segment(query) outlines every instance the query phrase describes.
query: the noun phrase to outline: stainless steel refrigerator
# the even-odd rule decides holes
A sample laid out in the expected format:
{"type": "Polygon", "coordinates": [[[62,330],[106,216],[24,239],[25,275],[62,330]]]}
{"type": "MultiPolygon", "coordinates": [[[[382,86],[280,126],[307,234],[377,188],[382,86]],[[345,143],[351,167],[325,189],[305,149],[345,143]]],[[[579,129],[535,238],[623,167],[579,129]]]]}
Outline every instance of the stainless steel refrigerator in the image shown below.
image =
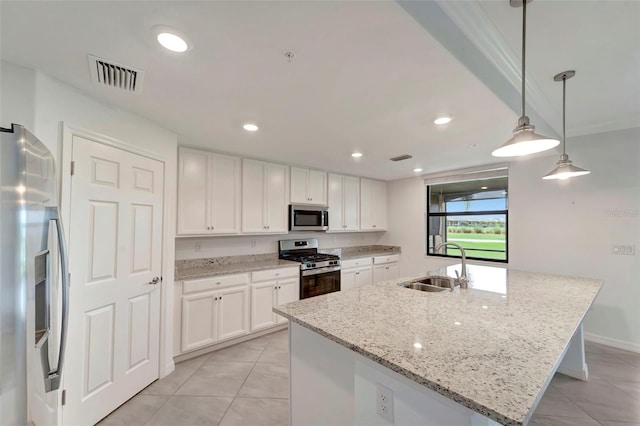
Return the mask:
{"type": "Polygon", "coordinates": [[[57,183],[54,158],[46,146],[22,126],[14,124],[11,128],[0,128],[0,318],[0,425],[25,425],[30,420],[37,424],[58,424],[61,395],[58,394],[63,367],[68,313],[68,261],[56,191],[57,183]]]}

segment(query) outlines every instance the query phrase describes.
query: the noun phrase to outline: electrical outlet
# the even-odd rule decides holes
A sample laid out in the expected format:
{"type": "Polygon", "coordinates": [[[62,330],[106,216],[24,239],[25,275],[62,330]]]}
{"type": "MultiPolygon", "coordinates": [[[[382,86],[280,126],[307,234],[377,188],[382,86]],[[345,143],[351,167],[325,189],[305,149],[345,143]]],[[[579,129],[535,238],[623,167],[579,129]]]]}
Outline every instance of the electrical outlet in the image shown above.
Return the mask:
{"type": "Polygon", "coordinates": [[[257,240],[253,239],[251,241],[251,248],[255,248],[256,246],[256,241],[257,240]]]}
{"type": "Polygon", "coordinates": [[[195,244],[195,252],[197,253],[201,251],[201,243],[197,242],[195,244]]]}
{"type": "Polygon", "coordinates": [[[380,384],[377,384],[376,405],[378,415],[384,418],[391,423],[393,423],[393,391],[390,389],[380,384]]]}
{"type": "Polygon", "coordinates": [[[615,244],[613,245],[612,246],[612,251],[611,249],[612,254],[625,255],[635,255],[635,245],[631,244],[632,245],[625,245],[615,244]]]}

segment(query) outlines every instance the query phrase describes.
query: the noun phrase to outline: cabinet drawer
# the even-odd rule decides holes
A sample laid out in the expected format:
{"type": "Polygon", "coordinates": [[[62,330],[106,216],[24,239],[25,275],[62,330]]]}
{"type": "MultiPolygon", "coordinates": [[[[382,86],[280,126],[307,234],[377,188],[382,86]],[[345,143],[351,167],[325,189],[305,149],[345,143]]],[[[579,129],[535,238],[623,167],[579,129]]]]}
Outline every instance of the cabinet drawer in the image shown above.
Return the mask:
{"type": "Polygon", "coordinates": [[[237,285],[249,284],[249,275],[245,273],[245,274],[228,275],[192,280],[184,280],[182,294],[188,294],[205,291],[215,290],[226,287],[237,285]]]}
{"type": "Polygon", "coordinates": [[[397,255],[379,256],[373,258],[373,263],[376,264],[384,264],[398,262],[399,260],[399,255],[395,254],[397,255]]]}
{"type": "Polygon", "coordinates": [[[370,265],[372,264],[372,259],[371,257],[368,257],[364,258],[350,259],[341,261],[341,266],[343,269],[370,265]]]}
{"type": "Polygon", "coordinates": [[[299,277],[300,271],[299,267],[290,267],[286,268],[272,269],[267,270],[252,272],[252,282],[268,281],[279,280],[285,278],[295,277],[299,277]]]}

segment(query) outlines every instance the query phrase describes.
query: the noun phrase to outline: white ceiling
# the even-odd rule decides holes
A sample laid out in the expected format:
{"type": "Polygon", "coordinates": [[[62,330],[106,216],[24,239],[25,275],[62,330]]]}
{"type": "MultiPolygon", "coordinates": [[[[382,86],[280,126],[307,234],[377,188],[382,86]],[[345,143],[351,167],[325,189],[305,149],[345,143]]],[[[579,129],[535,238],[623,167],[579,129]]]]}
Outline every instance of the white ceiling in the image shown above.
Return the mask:
{"type": "MultiPolygon", "coordinates": [[[[1,59],[39,69],[85,91],[89,95],[148,118],[179,134],[180,143],[248,156],[389,180],[410,176],[415,166],[429,172],[493,162],[490,152],[509,137],[518,115],[395,2],[237,2],[13,2],[1,1],[1,59]],[[91,84],[87,53],[146,70],[142,94],[125,94],[91,84]],[[180,56],[163,50],[154,40],[152,27],[165,24],[185,33],[194,44],[193,50],[180,56]],[[445,113],[454,115],[454,122],[440,129],[433,124],[433,118],[445,113]],[[240,125],[248,120],[261,126],[257,133],[246,133],[240,125]],[[394,164],[388,158],[407,153],[415,158],[394,164]],[[290,64],[283,55],[286,50],[295,50],[296,56],[290,64]],[[349,154],[358,149],[365,155],[354,161],[349,154]]],[[[590,91],[583,109],[571,112],[575,121],[598,122],[604,110],[609,118],[614,111],[638,112],[632,92],[603,90],[621,84],[620,78],[602,80],[593,87],[586,69],[600,61],[586,48],[579,51],[583,62],[569,61],[568,53],[556,52],[559,43],[539,44],[537,50],[555,52],[551,57],[568,59],[558,64],[537,65],[532,62],[549,57],[530,48],[529,61],[535,81],[569,67],[578,70],[574,91],[590,91]],[[624,95],[622,100],[607,94],[624,95]]],[[[501,1],[481,5],[494,24],[503,27],[507,37],[519,29],[512,18],[513,10],[501,1]]],[[[620,55],[605,57],[618,62],[633,52],[627,72],[634,70],[640,56],[632,41],[622,47],[620,55]]],[[[540,83],[541,93],[549,97],[548,104],[558,105],[558,86],[540,83]]],[[[600,25],[598,31],[615,31],[620,21],[613,25],[600,25]]],[[[565,22],[552,19],[548,34],[565,22]]],[[[558,127],[554,116],[548,122],[558,127]]]]}

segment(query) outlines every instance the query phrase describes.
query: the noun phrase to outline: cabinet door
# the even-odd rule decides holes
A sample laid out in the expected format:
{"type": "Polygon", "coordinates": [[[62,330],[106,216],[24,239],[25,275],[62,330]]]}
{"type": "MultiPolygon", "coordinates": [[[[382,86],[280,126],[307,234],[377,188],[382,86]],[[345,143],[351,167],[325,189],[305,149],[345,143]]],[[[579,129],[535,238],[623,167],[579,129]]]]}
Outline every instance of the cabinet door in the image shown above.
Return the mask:
{"type": "Polygon", "coordinates": [[[329,231],[344,231],[343,191],[343,176],[329,173],[328,178],[328,196],[329,218],[329,231]]]}
{"type": "Polygon", "coordinates": [[[344,229],[350,231],[360,230],[360,178],[344,176],[343,193],[343,210],[344,208],[343,221],[344,229]]]}
{"type": "Polygon", "coordinates": [[[218,293],[218,340],[222,340],[247,334],[249,331],[249,286],[241,286],[220,290],[218,293]]]}
{"type": "Polygon", "coordinates": [[[360,268],[355,271],[355,284],[359,287],[364,286],[368,286],[373,284],[373,274],[371,266],[367,267],[360,268]]]}
{"type": "MultiPolygon", "coordinates": [[[[299,300],[299,279],[297,278],[295,279],[285,280],[277,282],[277,298],[276,305],[281,305],[299,300]]],[[[285,323],[289,320],[280,316],[276,315],[278,324],[285,323]]]]}
{"type": "Polygon", "coordinates": [[[240,218],[241,214],[240,209],[241,187],[241,165],[240,158],[218,154],[210,154],[211,163],[210,174],[211,201],[210,204],[210,219],[211,232],[217,234],[231,234],[240,232],[240,218]]]}
{"type": "Polygon", "coordinates": [[[343,176],[330,173],[328,179],[328,196],[329,218],[329,231],[344,231],[343,212],[344,214],[343,205],[343,176]]]}
{"type": "Polygon", "coordinates": [[[384,182],[367,179],[361,179],[360,196],[361,196],[360,211],[360,229],[373,231],[380,230],[386,230],[387,224],[386,183],[384,182]]]}
{"type": "Polygon", "coordinates": [[[341,291],[352,289],[357,287],[356,280],[356,269],[342,269],[341,272],[341,276],[340,287],[341,291]]]}
{"type": "Polygon", "coordinates": [[[208,186],[209,176],[209,152],[181,147],[179,151],[178,163],[177,220],[177,235],[209,234],[209,191],[208,186]]]}
{"type": "Polygon", "coordinates": [[[373,268],[373,284],[378,283],[384,281],[385,281],[386,274],[386,270],[385,268],[389,265],[374,265],[373,268]]]}
{"type": "Polygon", "coordinates": [[[373,200],[373,209],[372,213],[373,219],[373,227],[377,230],[387,230],[387,186],[386,182],[378,181],[374,181],[372,198],[373,200]]]}
{"type": "Polygon", "coordinates": [[[210,292],[186,296],[182,296],[182,327],[181,350],[184,352],[199,348],[216,342],[217,338],[217,293],[210,292]]]}
{"type": "Polygon", "coordinates": [[[253,331],[269,327],[276,325],[276,316],[273,312],[272,309],[276,301],[276,289],[277,283],[273,281],[257,284],[253,284],[251,287],[251,331],[253,331]]]}
{"type": "Polygon", "coordinates": [[[399,270],[398,265],[397,263],[387,264],[386,275],[385,281],[386,280],[390,280],[397,279],[399,275],[399,270]]]}
{"type": "Polygon", "coordinates": [[[288,167],[276,164],[267,164],[267,184],[266,199],[267,211],[266,232],[275,233],[287,233],[288,229],[288,219],[287,215],[288,207],[288,187],[287,183],[288,173],[288,167]]]}
{"type": "Polygon", "coordinates": [[[373,230],[374,228],[373,205],[374,181],[367,179],[361,179],[360,194],[360,230],[373,230]]]}
{"type": "Polygon", "coordinates": [[[308,195],[309,199],[308,203],[320,205],[327,205],[327,173],[315,170],[308,170],[308,195]]]}
{"type": "Polygon", "coordinates": [[[242,188],[242,231],[248,233],[261,233],[266,232],[266,225],[265,221],[266,215],[265,209],[266,201],[265,197],[266,193],[265,177],[266,163],[258,161],[243,159],[242,188]]]}
{"type": "Polygon", "coordinates": [[[301,204],[309,204],[308,186],[309,170],[295,167],[291,167],[290,185],[290,189],[291,193],[290,200],[292,204],[298,203],[301,204]]]}

